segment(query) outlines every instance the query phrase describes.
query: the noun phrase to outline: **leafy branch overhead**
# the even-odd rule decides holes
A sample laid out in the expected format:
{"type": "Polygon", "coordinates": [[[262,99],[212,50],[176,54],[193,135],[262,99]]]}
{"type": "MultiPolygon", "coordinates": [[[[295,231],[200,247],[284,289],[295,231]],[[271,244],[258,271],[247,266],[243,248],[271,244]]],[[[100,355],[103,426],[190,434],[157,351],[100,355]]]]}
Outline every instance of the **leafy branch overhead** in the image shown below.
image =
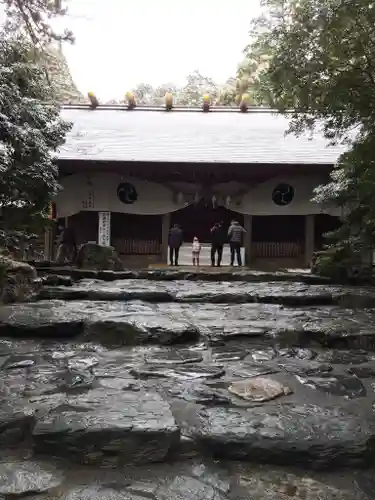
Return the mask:
{"type": "Polygon", "coordinates": [[[73,33],[65,28],[61,33],[52,27],[51,22],[54,18],[64,16],[66,12],[66,8],[63,4],[62,0],[0,0],[0,4],[4,4],[6,15],[6,30],[25,34],[29,37],[33,44],[41,46],[48,44],[53,41],[73,41],[73,33]]]}
{"type": "Polygon", "coordinates": [[[351,251],[360,252],[374,247],[375,241],[375,214],[373,202],[375,194],[375,166],[373,154],[375,139],[375,4],[366,0],[263,0],[264,15],[254,23],[251,35],[253,40],[247,50],[249,56],[266,57],[266,64],[259,74],[258,91],[262,99],[281,111],[293,110],[290,132],[298,133],[316,127],[322,127],[326,137],[333,141],[346,141],[349,151],[341,157],[328,185],[320,187],[317,191],[317,201],[339,204],[347,215],[342,227],[334,236],[334,247],[338,248],[345,244],[351,251]]]}

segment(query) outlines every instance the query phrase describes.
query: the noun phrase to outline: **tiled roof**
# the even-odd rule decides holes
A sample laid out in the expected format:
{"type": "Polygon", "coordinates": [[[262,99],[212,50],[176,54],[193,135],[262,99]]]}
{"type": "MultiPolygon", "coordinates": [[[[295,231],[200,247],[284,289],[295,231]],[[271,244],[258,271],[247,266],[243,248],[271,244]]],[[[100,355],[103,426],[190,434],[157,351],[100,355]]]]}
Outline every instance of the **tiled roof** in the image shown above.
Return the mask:
{"type": "Polygon", "coordinates": [[[276,163],[295,164],[333,164],[344,150],[342,146],[331,147],[321,134],[315,133],[312,139],[307,135],[299,137],[284,134],[288,127],[288,120],[283,116],[268,112],[252,110],[246,113],[231,111],[205,113],[174,109],[170,113],[164,110],[150,111],[139,109],[132,111],[117,109],[63,108],[62,113],[63,118],[72,122],[74,126],[59,154],[61,160],[75,159],[79,160],[156,162],[253,163],[272,164],[276,163]]]}

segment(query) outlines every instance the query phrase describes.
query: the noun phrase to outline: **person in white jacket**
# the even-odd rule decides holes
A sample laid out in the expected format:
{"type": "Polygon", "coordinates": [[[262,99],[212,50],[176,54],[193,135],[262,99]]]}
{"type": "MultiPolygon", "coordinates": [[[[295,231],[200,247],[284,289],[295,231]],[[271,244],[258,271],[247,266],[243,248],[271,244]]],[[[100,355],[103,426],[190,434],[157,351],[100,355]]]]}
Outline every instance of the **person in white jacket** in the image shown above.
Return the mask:
{"type": "Polygon", "coordinates": [[[201,250],[201,245],[197,237],[194,237],[193,239],[192,250],[192,258],[193,266],[199,266],[199,258],[201,250]]]}

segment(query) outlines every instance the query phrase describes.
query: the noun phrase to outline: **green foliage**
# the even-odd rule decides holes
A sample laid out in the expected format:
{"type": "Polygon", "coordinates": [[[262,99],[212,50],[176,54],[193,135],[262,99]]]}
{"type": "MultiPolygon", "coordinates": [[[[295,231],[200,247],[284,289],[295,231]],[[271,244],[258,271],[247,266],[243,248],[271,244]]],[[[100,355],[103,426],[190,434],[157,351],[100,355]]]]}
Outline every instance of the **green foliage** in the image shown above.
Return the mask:
{"type": "Polygon", "coordinates": [[[67,41],[73,42],[73,34],[67,30],[59,32],[51,27],[52,20],[63,16],[67,12],[63,5],[63,0],[0,0],[0,9],[3,5],[6,15],[6,21],[3,29],[8,35],[21,36],[31,44],[35,50],[34,62],[38,64],[43,72],[47,83],[51,88],[50,99],[63,103],[84,101],[83,97],[74,84],[68,67],[60,46],[61,42],[67,41]]]}
{"type": "Polygon", "coordinates": [[[186,77],[186,83],[182,86],[178,87],[172,83],[165,83],[155,88],[148,84],[142,83],[136,86],[133,90],[138,104],[149,105],[163,105],[165,94],[170,91],[173,95],[175,104],[179,105],[197,107],[202,105],[204,95],[209,95],[213,105],[230,106],[238,105],[244,92],[250,95],[250,103],[256,104],[259,95],[258,88],[258,77],[255,76],[255,72],[259,70],[260,66],[256,64],[256,71],[254,66],[250,69],[247,58],[245,61],[239,65],[237,77],[229,78],[225,84],[221,85],[217,83],[212,79],[203,75],[197,70],[186,77]]]}
{"type": "Polygon", "coordinates": [[[0,0],[0,4],[5,8],[6,18],[5,28],[7,32],[16,33],[26,36],[34,45],[40,48],[48,44],[52,41],[73,41],[73,35],[71,31],[65,29],[61,34],[51,27],[51,19],[64,15],[66,11],[63,0],[0,0]]]}
{"type": "Polygon", "coordinates": [[[58,106],[53,104],[43,104],[48,100],[51,90],[45,80],[43,72],[39,65],[33,61],[39,56],[33,46],[22,39],[11,38],[3,34],[0,45],[0,206],[18,206],[31,213],[39,213],[46,209],[51,198],[58,190],[58,173],[53,154],[64,141],[66,132],[70,129],[70,124],[64,122],[60,119],[58,106]]]}
{"type": "Polygon", "coordinates": [[[263,57],[265,64],[259,74],[257,91],[261,99],[283,112],[288,111],[291,119],[290,132],[298,134],[306,130],[321,127],[326,137],[333,142],[341,141],[347,144],[348,152],[342,155],[331,176],[330,182],[316,190],[316,201],[335,204],[343,207],[345,219],[341,228],[331,236],[329,249],[318,258],[335,261],[341,256],[347,264],[347,256],[352,255],[353,259],[374,247],[375,241],[375,168],[373,154],[375,143],[375,44],[375,4],[362,0],[264,0],[265,13],[253,26],[253,40],[248,49],[248,55],[254,54],[255,59],[263,57]]]}
{"type": "Polygon", "coordinates": [[[143,83],[136,86],[133,90],[138,104],[151,105],[164,105],[165,94],[170,91],[173,95],[175,104],[187,106],[202,106],[202,97],[206,94],[210,95],[212,102],[216,102],[221,88],[210,78],[203,75],[197,70],[187,76],[185,85],[179,87],[171,83],[166,83],[156,87],[143,83]]]}

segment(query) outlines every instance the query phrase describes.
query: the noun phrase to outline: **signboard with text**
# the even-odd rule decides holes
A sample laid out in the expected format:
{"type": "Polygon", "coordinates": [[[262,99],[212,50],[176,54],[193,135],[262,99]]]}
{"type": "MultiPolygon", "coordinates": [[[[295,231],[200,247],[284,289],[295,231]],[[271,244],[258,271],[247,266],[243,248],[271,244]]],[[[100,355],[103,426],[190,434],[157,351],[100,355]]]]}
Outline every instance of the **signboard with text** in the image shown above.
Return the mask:
{"type": "Polygon", "coordinates": [[[98,231],[98,244],[104,246],[110,246],[111,242],[111,212],[99,212],[98,231]]]}

